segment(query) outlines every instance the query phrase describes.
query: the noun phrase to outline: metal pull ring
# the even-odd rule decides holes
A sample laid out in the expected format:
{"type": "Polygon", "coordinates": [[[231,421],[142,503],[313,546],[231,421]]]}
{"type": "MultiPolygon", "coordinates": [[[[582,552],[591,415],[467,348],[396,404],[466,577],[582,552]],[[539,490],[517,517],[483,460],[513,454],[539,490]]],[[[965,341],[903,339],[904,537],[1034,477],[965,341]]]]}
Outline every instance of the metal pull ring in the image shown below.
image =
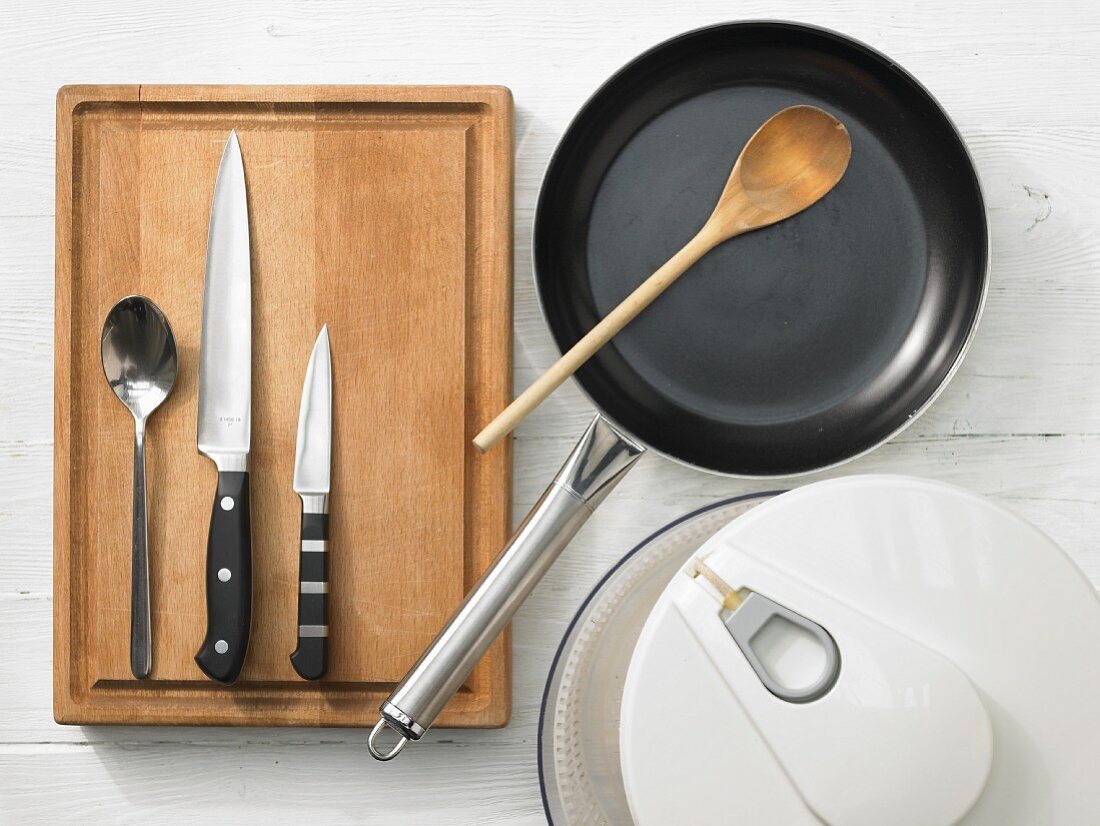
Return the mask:
{"type": "Polygon", "coordinates": [[[398,755],[409,741],[409,738],[403,735],[399,730],[388,723],[385,718],[381,718],[376,724],[369,735],[367,745],[372,756],[379,761],[389,761],[398,755]],[[376,744],[376,739],[384,729],[390,729],[399,734],[399,739],[393,747],[387,752],[380,751],[376,744]]]}

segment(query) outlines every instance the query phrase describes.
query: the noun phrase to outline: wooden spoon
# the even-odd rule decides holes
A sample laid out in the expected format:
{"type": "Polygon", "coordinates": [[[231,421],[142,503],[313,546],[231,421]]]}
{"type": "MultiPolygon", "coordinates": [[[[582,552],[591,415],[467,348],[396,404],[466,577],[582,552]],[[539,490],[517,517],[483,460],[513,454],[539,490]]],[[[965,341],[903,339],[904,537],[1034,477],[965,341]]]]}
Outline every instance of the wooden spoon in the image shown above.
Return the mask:
{"type": "Polygon", "coordinates": [[[781,110],[764,123],[749,139],[738,158],[714,210],[697,235],[604,318],[475,437],[474,443],[483,453],[512,431],[528,414],[708,251],[730,238],[787,219],[817,202],[836,185],[846,171],[851,153],[851,140],[844,125],[828,113],[814,106],[800,105],[781,110]]]}

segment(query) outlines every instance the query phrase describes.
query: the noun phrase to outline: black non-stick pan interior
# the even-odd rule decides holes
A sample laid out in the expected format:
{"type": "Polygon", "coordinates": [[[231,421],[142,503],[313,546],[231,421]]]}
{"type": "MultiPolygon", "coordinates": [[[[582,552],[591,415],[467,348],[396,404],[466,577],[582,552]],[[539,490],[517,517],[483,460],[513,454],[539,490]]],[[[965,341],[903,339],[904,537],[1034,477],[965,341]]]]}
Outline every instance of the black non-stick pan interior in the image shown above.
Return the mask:
{"type": "Polygon", "coordinates": [[[827,198],[791,220],[732,240],[709,253],[576,375],[584,390],[608,416],[652,447],[695,466],[738,475],[787,475],[821,468],[865,452],[898,431],[937,394],[965,350],[980,313],[987,275],[987,225],[977,176],[959,135],[932,97],[901,69],[870,49],[830,32],[786,23],[741,23],[699,30],[659,45],[621,70],[588,101],[564,136],[544,179],[535,222],[535,264],[540,298],[557,344],[567,349],[692,236],[707,218],[744,143],[761,123],[781,108],[802,102],[820,106],[844,121],[854,144],[849,170],[827,198]]]}

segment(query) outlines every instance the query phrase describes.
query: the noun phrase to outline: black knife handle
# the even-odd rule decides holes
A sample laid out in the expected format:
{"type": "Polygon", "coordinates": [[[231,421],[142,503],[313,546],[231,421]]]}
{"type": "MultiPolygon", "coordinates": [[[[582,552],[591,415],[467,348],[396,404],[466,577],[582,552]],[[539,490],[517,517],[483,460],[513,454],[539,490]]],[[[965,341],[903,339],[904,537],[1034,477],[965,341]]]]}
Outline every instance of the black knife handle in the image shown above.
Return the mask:
{"type": "Polygon", "coordinates": [[[328,515],[324,513],[312,513],[302,512],[298,609],[298,641],[296,650],[289,657],[296,672],[304,679],[315,680],[323,676],[327,665],[329,556],[328,551],[328,515]]]}
{"type": "Polygon", "coordinates": [[[249,483],[248,472],[219,472],[217,490],[210,523],[206,568],[207,634],[194,660],[210,679],[229,685],[236,681],[242,669],[247,651],[251,618],[252,582],[249,483]]]}

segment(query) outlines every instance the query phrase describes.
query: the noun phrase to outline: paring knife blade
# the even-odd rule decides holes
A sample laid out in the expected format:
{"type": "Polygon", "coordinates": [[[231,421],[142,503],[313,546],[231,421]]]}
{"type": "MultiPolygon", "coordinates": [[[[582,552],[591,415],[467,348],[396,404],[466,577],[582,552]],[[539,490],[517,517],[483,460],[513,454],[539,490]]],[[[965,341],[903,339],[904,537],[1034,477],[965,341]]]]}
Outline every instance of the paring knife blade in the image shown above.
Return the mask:
{"type": "Polygon", "coordinates": [[[313,680],[323,676],[327,663],[328,609],[328,496],[331,484],[332,398],[331,352],[327,324],[318,335],[307,367],[300,408],[293,487],[302,500],[297,649],[289,656],[293,666],[301,678],[313,680]]]}
{"type": "Polygon", "coordinates": [[[245,659],[250,631],[252,584],[248,460],[250,445],[251,398],[251,278],[247,194],[242,155],[235,130],[225,145],[214,190],[209,229],[203,307],[199,384],[197,443],[199,452],[214,461],[218,471],[217,490],[211,516],[206,565],[207,633],[195,661],[210,678],[229,685],[238,678],[245,659]]]}

